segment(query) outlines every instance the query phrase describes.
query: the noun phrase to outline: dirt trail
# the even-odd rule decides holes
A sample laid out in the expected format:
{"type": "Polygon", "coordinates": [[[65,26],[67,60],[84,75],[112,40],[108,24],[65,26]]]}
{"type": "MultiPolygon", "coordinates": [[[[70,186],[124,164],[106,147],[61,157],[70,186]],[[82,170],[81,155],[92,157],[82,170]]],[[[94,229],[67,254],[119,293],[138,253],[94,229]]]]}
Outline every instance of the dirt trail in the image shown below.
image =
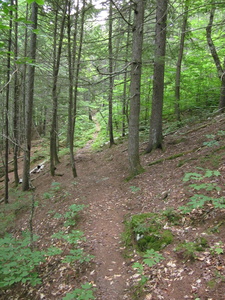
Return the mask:
{"type": "Polygon", "coordinates": [[[88,281],[93,281],[97,288],[97,300],[110,300],[129,299],[126,292],[129,269],[126,265],[122,252],[121,237],[124,227],[123,222],[125,213],[127,215],[127,207],[122,200],[124,197],[124,181],[120,170],[115,170],[113,167],[113,172],[110,172],[110,165],[115,158],[109,156],[108,161],[103,158],[101,153],[90,154],[89,149],[85,147],[79,154],[83,163],[78,163],[78,168],[80,176],[80,186],[83,187],[79,190],[80,196],[85,195],[84,203],[89,205],[84,222],[82,222],[82,229],[87,237],[88,243],[91,253],[95,256],[93,270],[88,281]]]}

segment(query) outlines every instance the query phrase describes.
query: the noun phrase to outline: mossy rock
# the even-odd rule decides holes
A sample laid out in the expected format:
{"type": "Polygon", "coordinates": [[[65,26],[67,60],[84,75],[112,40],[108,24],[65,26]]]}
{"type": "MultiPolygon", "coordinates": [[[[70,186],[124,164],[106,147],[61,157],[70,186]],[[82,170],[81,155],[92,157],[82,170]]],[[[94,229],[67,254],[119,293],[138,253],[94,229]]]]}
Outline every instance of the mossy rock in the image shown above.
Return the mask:
{"type": "Polygon", "coordinates": [[[156,232],[151,234],[145,235],[138,240],[137,243],[138,249],[143,252],[144,252],[147,250],[153,249],[156,251],[158,251],[162,249],[172,242],[173,240],[173,236],[170,230],[164,230],[160,232],[156,232]]]}

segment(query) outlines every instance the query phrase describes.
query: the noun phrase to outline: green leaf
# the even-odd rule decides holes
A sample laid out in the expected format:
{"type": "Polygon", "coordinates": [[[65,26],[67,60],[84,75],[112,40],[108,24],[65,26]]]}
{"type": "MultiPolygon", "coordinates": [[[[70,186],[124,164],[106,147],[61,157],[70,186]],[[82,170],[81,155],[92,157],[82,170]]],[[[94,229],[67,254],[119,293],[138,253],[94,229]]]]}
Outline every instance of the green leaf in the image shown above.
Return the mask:
{"type": "Polygon", "coordinates": [[[194,173],[186,173],[183,179],[184,182],[190,181],[192,179],[197,180],[202,179],[202,175],[198,173],[192,172],[194,173]]]}
{"type": "Polygon", "coordinates": [[[161,254],[156,251],[152,249],[146,251],[146,254],[144,254],[145,259],[143,260],[145,264],[146,264],[150,267],[151,267],[156,264],[160,262],[160,261],[164,259],[164,258],[161,254]]]}
{"type": "Polygon", "coordinates": [[[39,5],[44,5],[44,0],[35,0],[35,2],[39,5]]]}

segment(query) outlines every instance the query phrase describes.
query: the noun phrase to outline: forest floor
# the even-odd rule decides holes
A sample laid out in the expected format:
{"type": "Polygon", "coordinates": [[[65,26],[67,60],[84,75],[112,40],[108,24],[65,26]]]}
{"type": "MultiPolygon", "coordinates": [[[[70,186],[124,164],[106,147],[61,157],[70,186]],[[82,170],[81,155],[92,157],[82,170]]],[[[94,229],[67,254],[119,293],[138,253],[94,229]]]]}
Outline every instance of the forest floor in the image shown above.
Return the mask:
{"type": "MultiPolygon", "coordinates": [[[[59,256],[49,258],[48,262],[40,266],[40,275],[43,283],[32,288],[29,284],[19,284],[8,290],[0,292],[0,299],[48,299],[62,299],[65,295],[85,282],[89,282],[96,288],[95,293],[96,300],[129,300],[136,299],[155,300],[159,299],[174,300],[188,299],[215,300],[225,300],[225,242],[225,209],[214,208],[211,202],[182,216],[178,224],[165,223],[164,227],[172,231],[174,238],[172,243],[160,251],[164,259],[152,267],[145,266],[143,273],[147,280],[146,284],[140,285],[140,274],[131,266],[136,262],[142,263],[141,255],[135,250],[131,254],[126,251],[122,236],[124,232],[126,220],[130,220],[131,216],[135,214],[150,212],[158,213],[170,209],[177,211],[179,207],[189,202],[192,195],[188,183],[183,181],[185,174],[203,172],[199,168],[214,170],[219,170],[221,175],[217,177],[204,178],[205,182],[210,182],[223,188],[221,190],[207,191],[207,196],[214,192],[219,197],[225,196],[224,184],[225,180],[225,142],[223,134],[225,130],[225,117],[221,115],[200,123],[183,127],[164,137],[164,149],[155,151],[150,154],[143,154],[146,146],[144,142],[140,145],[141,163],[146,171],[128,182],[128,157],[126,141],[109,148],[105,146],[99,151],[91,151],[91,141],[76,153],[77,178],[72,178],[69,162],[69,156],[64,156],[57,167],[57,175],[53,179],[49,174],[48,163],[39,174],[32,174],[32,181],[35,188],[34,195],[38,205],[35,209],[33,221],[33,231],[40,237],[37,246],[44,249],[52,244],[52,234],[62,230],[63,224],[62,219],[53,217],[57,213],[63,215],[72,204],[86,204],[80,215],[76,228],[82,231],[87,239],[82,244],[83,250],[95,257],[88,263],[84,263],[78,267],[63,263],[59,256]],[[194,241],[203,236],[207,241],[207,246],[203,251],[198,252],[192,248],[194,241]],[[52,182],[56,182],[61,186],[59,190],[46,199],[47,193],[51,190],[52,182]],[[189,252],[184,248],[176,249],[179,244],[185,241],[189,244],[189,252]]],[[[24,211],[19,214],[11,231],[16,236],[20,236],[22,231],[29,228],[30,211],[24,211]]],[[[59,241],[57,245],[67,252],[70,246],[59,241]]],[[[36,141],[34,147],[39,148],[36,141]]]]}

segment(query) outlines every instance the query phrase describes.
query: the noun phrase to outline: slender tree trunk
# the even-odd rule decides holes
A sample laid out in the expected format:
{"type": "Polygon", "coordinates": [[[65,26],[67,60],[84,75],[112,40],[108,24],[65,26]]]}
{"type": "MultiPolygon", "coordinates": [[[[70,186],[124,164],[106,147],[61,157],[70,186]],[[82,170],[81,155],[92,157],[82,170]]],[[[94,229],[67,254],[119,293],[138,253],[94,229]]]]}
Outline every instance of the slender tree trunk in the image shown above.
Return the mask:
{"type": "Polygon", "coordinates": [[[182,27],[181,30],[181,36],[179,50],[177,62],[176,67],[176,71],[175,90],[175,112],[177,120],[180,121],[180,104],[179,106],[180,98],[180,92],[181,72],[181,68],[183,56],[184,46],[186,32],[188,16],[188,0],[185,0],[184,10],[182,27]]]}
{"type": "Polygon", "coordinates": [[[112,1],[110,1],[109,8],[109,34],[108,41],[109,61],[109,75],[110,73],[109,80],[109,86],[108,105],[109,109],[108,122],[109,130],[110,148],[114,143],[115,145],[113,134],[113,90],[114,81],[112,73],[113,73],[113,57],[112,38],[112,27],[113,23],[112,16],[112,1]]]}
{"type": "MultiPolygon", "coordinates": [[[[21,144],[24,143],[25,139],[25,118],[26,114],[25,111],[26,103],[27,85],[27,65],[26,63],[22,65],[22,101],[20,109],[22,113],[22,114],[19,131],[20,133],[20,142],[21,144]]],[[[27,57],[28,55],[28,29],[26,25],[24,35],[24,54],[23,52],[24,57],[27,57]]],[[[29,8],[27,3],[26,8],[26,20],[28,20],[29,16],[29,8]]]]}
{"type": "MultiPolygon", "coordinates": [[[[28,86],[26,98],[25,115],[25,139],[24,162],[23,175],[22,190],[25,191],[30,188],[30,163],[31,145],[32,123],[33,106],[34,90],[34,82],[35,68],[34,64],[28,66],[28,86]]],[[[34,63],[35,62],[36,54],[36,33],[31,30],[30,43],[30,57],[34,63]]],[[[31,5],[32,12],[31,15],[31,20],[32,24],[31,25],[33,30],[37,29],[37,24],[38,6],[35,1],[31,5]]]]}
{"type": "MultiPolygon", "coordinates": [[[[128,121],[128,110],[127,91],[127,72],[125,72],[124,75],[123,95],[122,110],[122,136],[125,136],[126,124],[126,120],[128,121]]],[[[127,29],[126,47],[125,60],[125,66],[127,65],[128,61],[129,48],[130,34],[130,30],[131,26],[129,25],[131,20],[131,7],[130,5],[129,11],[128,24],[129,22],[127,29]]]]}
{"type": "MultiPolygon", "coordinates": [[[[14,142],[14,178],[16,187],[19,183],[18,166],[17,156],[18,158],[18,147],[19,141],[18,134],[19,128],[18,124],[19,116],[19,104],[18,106],[19,98],[19,89],[18,74],[16,71],[14,79],[14,113],[13,122],[14,142]]],[[[14,58],[15,62],[16,62],[18,54],[18,24],[19,23],[15,22],[15,32],[14,51],[14,58]]],[[[16,20],[18,17],[18,4],[17,0],[15,0],[15,10],[16,8],[15,15],[16,20]]],[[[17,68],[16,64],[15,63],[15,68],[17,68]]]]}
{"type": "Polygon", "coordinates": [[[62,19],[60,30],[58,48],[57,50],[57,30],[58,16],[58,12],[56,12],[55,21],[54,43],[53,56],[53,79],[52,96],[53,102],[52,121],[50,135],[50,171],[52,176],[56,175],[55,174],[55,167],[58,162],[59,164],[59,161],[57,149],[57,123],[58,101],[58,96],[57,92],[58,78],[60,64],[62,48],[63,39],[64,35],[64,31],[66,15],[68,1],[66,0],[64,4],[62,19]]]}
{"type": "Polygon", "coordinates": [[[75,76],[74,95],[73,109],[72,124],[70,140],[70,158],[72,170],[73,178],[77,177],[77,173],[75,164],[74,149],[74,143],[75,127],[77,108],[78,88],[81,59],[83,43],[84,26],[85,8],[85,0],[83,0],[81,18],[81,24],[80,33],[79,46],[77,56],[77,60],[75,76]]]}
{"type": "Polygon", "coordinates": [[[220,111],[223,112],[225,111],[225,59],[224,57],[223,68],[223,73],[221,77],[221,85],[220,92],[219,107],[220,111]]]}
{"type": "Polygon", "coordinates": [[[166,31],[167,9],[167,0],[158,0],[157,3],[156,13],[155,46],[154,76],[153,81],[153,94],[151,114],[150,123],[150,129],[149,142],[146,151],[148,153],[157,148],[162,148],[162,113],[163,105],[164,83],[164,74],[165,62],[166,40],[166,31]]]}
{"type": "MultiPolygon", "coordinates": [[[[9,151],[9,104],[10,84],[9,86],[10,78],[11,58],[12,37],[12,10],[10,10],[10,18],[9,25],[10,29],[9,30],[8,45],[7,64],[7,80],[6,93],[5,112],[5,187],[4,200],[5,204],[9,203],[9,193],[8,180],[9,182],[8,173],[9,151]]],[[[13,4],[13,0],[11,0],[11,7],[13,4]]]]}
{"type": "Polygon", "coordinates": [[[221,81],[220,97],[219,102],[219,106],[220,112],[224,112],[225,110],[225,58],[224,60],[223,67],[222,65],[212,38],[212,29],[214,18],[216,8],[214,7],[211,8],[208,26],[206,28],[206,33],[208,45],[215,64],[217,69],[218,76],[221,81]]]}
{"type": "Polygon", "coordinates": [[[134,15],[133,34],[132,57],[131,73],[130,96],[130,106],[129,127],[128,150],[129,163],[130,169],[130,175],[134,176],[138,174],[143,171],[140,163],[139,150],[139,125],[140,103],[140,96],[141,76],[142,54],[143,32],[144,13],[145,7],[145,0],[137,0],[133,1],[134,5],[134,15]]]}
{"type": "Polygon", "coordinates": [[[69,7],[68,22],[67,27],[68,47],[68,62],[69,82],[69,95],[68,116],[68,120],[67,139],[67,146],[69,146],[70,142],[70,138],[72,129],[72,125],[73,105],[73,95],[74,95],[73,91],[74,81],[75,64],[77,52],[77,31],[79,12],[79,1],[77,1],[76,11],[75,13],[74,20],[71,19],[71,2],[69,2],[69,7]],[[74,22],[74,32],[71,40],[71,32],[72,22],[74,22]]]}

